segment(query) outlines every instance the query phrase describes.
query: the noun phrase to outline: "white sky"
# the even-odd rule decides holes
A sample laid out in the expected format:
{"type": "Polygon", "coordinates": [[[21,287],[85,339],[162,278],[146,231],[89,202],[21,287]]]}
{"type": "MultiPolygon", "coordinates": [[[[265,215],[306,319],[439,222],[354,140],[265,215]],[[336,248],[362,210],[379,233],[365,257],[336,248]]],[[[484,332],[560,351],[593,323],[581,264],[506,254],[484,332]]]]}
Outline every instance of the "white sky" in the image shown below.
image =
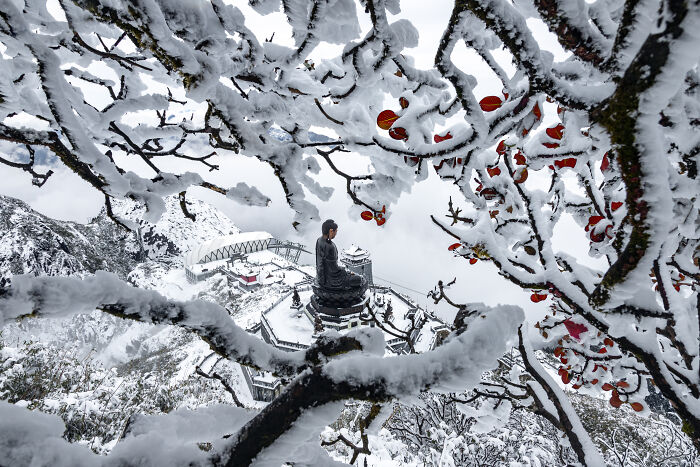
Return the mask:
{"type": "MultiPolygon", "coordinates": [[[[455,186],[441,181],[431,168],[428,179],[415,185],[411,193],[405,195],[391,208],[391,217],[384,227],[347,215],[351,202],[344,191],[344,180],[330,173],[324,161],[320,161],[323,171],[317,178],[321,183],[337,187],[329,202],[319,202],[310,194],[308,198],[318,205],[322,219],[333,218],[340,226],[336,242],[341,249],[355,243],[371,252],[375,277],[385,279],[420,292],[397,288],[400,292],[409,293],[423,305],[430,305],[424,295],[441,279],[446,282],[457,276],[457,284],[453,291],[455,301],[519,304],[524,307],[532,319],[543,315],[549,303],[531,304],[528,291],[522,291],[499,277],[494,266],[480,261],[471,267],[467,261],[454,257],[446,248],[454,241],[431,223],[429,215],[444,216],[450,194],[458,204],[461,198],[455,186]]],[[[218,157],[223,169],[207,176],[214,182],[228,187],[242,181],[256,186],[273,200],[268,208],[242,206],[212,192],[196,188],[189,191],[189,197],[205,200],[223,211],[243,230],[266,230],[281,239],[300,241],[312,247],[320,231],[320,225],[312,226],[309,233],[299,235],[291,227],[293,211],[286,205],[281,186],[268,167],[251,158],[218,157]]],[[[26,173],[0,166],[0,193],[25,200],[36,210],[55,218],[85,222],[96,215],[103,205],[102,196],[74,174],[60,166],[41,190],[32,186],[30,177],[26,173]]],[[[420,32],[419,47],[406,51],[414,57],[419,68],[430,68],[443,30],[450,16],[451,1],[404,1],[402,14],[389,19],[408,18],[420,32]]],[[[477,97],[500,93],[502,85],[476,56],[462,45],[454,50],[453,59],[460,68],[476,76],[480,83],[476,90],[477,97]]],[[[259,18],[242,2],[233,2],[247,14],[249,28],[255,31],[261,41],[275,32],[274,42],[291,44],[291,30],[281,12],[259,18]]],[[[571,228],[571,223],[560,228],[566,230],[565,235],[557,235],[554,243],[588,264],[596,264],[587,256],[588,244],[580,228],[571,228]]],[[[528,20],[544,47],[555,55],[555,60],[563,60],[566,55],[540,21],[528,20]]],[[[338,53],[343,47],[324,44],[310,56],[317,61],[322,57],[338,53]]],[[[358,4],[363,34],[369,27],[369,19],[358,4]]],[[[513,70],[508,63],[508,56],[505,52],[497,58],[506,69],[513,70]]],[[[454,311],[442,307],[438,313],[450,320],[454,311]]],[[[313,257],[307,256],[301,259],[313,264],[313,257]]]]}

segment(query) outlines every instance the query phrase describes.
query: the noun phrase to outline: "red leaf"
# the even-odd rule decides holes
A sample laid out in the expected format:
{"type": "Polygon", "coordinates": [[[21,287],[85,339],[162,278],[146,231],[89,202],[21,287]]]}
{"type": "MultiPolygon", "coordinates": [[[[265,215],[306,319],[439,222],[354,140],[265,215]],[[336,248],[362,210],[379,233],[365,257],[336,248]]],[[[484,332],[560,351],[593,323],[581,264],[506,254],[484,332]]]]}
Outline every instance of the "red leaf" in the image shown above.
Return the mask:
{"type": "Polygon", "coordinates": [[[602,390],[605,391],[609,391],[611,390],[615,387],[608,383],[604,383],[602,386],[602,390]]]}
{"type": "Polygon", "coordinates": [[[601,347],[598,352],[599,354],[603,354],[607,353],[607,349],[605,347],[601,347]]]}
{"type": "Polygon", "coordinates": [[[564,354],[564,351],[562,347],[556,347],[554,350],[554,356],[556,356],[558,357],[564,354]]]}
{"type": "Polygon", "coordinates": [[[478,260],[476,259],[478,258],[470,258],[469,261],[470,265],[472,265],[476,264],[478,260]]]}
{"type": "Polygon", "coordinates": [[[617,387],[620,388],[628,388],[629,386],[629,384],[628,383],[624,381],[621,381],[617,383],[617,387]]]}
{"type": "Polygon", "coordinates": [[[576,164],[577,160],[576,158],[567,158],[560,160],[556,160],[554,161],[554,165],[561,169],[562,168],[567,167],[574,168],[576,164]]]}
{"type": "Polygon", "coordinates": [[[605,338],[604,340],[604,344],[611,347],[615,344],[611,338],[605,338]]]}
{"type": "Polygon", "coordinates": [[[594,379],[591,382],[591,384],[595,385],[600,381],[597,379],[598,378],[594,379]]]}
{"type": "Polygon", "coordinates": [[[563,323],[567,329],[568,333],[577,340],[580,339],[580,334],[584,332],[588,331],[588,328],[584,325],[580,323],[576,323],[567,318],[563,323]]]}
{"type": "Polygon", "coordinates": [[[610,239],[611,239],[614,237],[613,228],[612,224],[611,224],[607,226],[606,227],[604,231],[606,237],[610,239]]]}
{"type": "Polygon", "coordinates": [[[448,132],[444,135],[446,136],[434,135],[434,142],[436,143],[453,138],[453,137],[450,132],[448,132]]]}
{"type": "Polygon", "coordinates": [[[608,152],[607,151],[604,155],[603,160],[602,160],[600,169],[604,172],[604,171],[608,170],[610,164],[608,156],[608,152]]]}
{"type": "Polygon", "coordinates": [[[369,211],[363,211],[361,214],[361,218],[364,220],[368,221],[373,219],[374,217],[373,213],[369,211]]]}
{"type": "Polygon", "coordinates": [[[588,225],[591,226],[596,225],[597,223],[605,218],[604,216],[591,216],[590,218],[589,216],[589,221],[588,225]]]}
{"type": "Polygon", "coordinates": [[[589,236],[592,242],[597,243],[602,242],[605,240],[606,234],[605,236],[605,231],[596,232],[594,229],[590,229],[590,231],[589,236]]]}
{"type": "Polygon", "coordinates": [[[559,143],[544,142],[546,143],[542,143],[545,147],[550,148],[557,148],[561,145],[557,144],[559,143]]]}
{"type": "Polygon", "coordinates": [[[506,90],[503,90],[502,92],[504,96],[505,99],[507,100],[509,96],[509,93],[506,92],[506,90]]]}
{"type": "Polygon", "coordinates": [[[486,189],[482,189],[480,193],[484,198],[488,200],[492,200],[498,197],[498,192],[493,188],[484,188],[486,189]]]}
{"type": "Polygon", "coordinates": [[[496,149],[496,151],[497,153],[502,155],[505,154],[506,150],[505,140],[501,140],[498,145],[496,149]]]}
{"type": "Polygon", "coordinates": [[[528,177],[528,172],[527,167],[523,167],[518,169],[514,172],[514,181],[517,185],[526,181],[528,177]]]}
{"type": "Polygon", "coordinates": [[[406,109],[409,105],[409,101],[404,97],[400,97],[399,102],[402,109],[406,109]]]}
{"type": "Polygon", "coordinates": [[[391,128],[389,131],[389,136],[394,139],[399,140],[407,140],[408,136],[405,129],[401,127],[397,127],[395,128],[391,128]]]}
{"type": "Polygon", "coordinates": [[[554,127],[547,128],[546,130],[546,134],[550,137],[554,139],[560,140],[563,136],[563,132],[565,128],[562,124],[559,124],[554,127]]]}
{"type": "Polygon", "coordinates": [[[620,400],[619,395],[617,395],[616,391],[615,391],[609,402],[613,407],[618,408],[622,405],[622,401],[620,400]]]}
{"type": "Polygon", "coordinates": [[[479,104],[482,110],[486,112],[490,112],[496,110],[502,105],[502,101],[499,97],[495,96],[487,96],[481,100],[479,104]]]}
{"type": "Polygon", "coordinates": [[[460,243],[455,243],[451,245],[448,248],[449,251],[453,251],[458,248],[462,246],[462,244],[460,243]]]}
{"type": "Polygon", "coordinates": [[[613,202],[612,201],[611,206],[612,211],[615,211],[620,208],[623,204],[623,202],[613,202]]]}
{"type": "Polygon", "coordinates": [[[644,410],[644,406],[641,403],[637,402],[632,402],[634,403],[630,403],[630,405],[634,411],[640,412],[644,410]]]}
{"type": "Polygon", "coordinates": [[[526,163],[526,159],[524,155],[519,151],[519,152],[515,154],[514,158],[516,162],[516,165],[525,165],[526,163]]]}
{"type": "Polygon", "coordinates": [[[380,128],[385,130],[389,130],[393,124],[395,120],[399,118],[393,111],[389,110],[384,110],[378,115],[377,120],[377,124],[380,128]]]}
{"type": "Polygon", "coordinates": [[[497,176],[501,174],[501,169],[498,167],[492,167],[494,168],[487,167],[487,173],[492,177],[497,176]]]}
{"type": "Polygon", "coordinates": [[[535,104],[532,110],[533,115],[535,116],[537,120],[540,120],[542,116],[541,111],[537,102],[535,104]]]}
{"type": "Polygon", "coordinates": [[[386,221],[386,219],[382,217],[377,217],[376,220],[377,225],[379,226],[383,225],[386,221]]]}
{"type": "Polygon", "coordinates": [[[546,299],[548,295],[546,294],[539,294],[535,292],[535,293],[532,294],[530,298],[532,302],[537,303],[546,299]]]}
{"type": "Polygon", "coordinates": [[[568,384],[570,381],[570,376],[568,372],[565,372],[561,377],[562,381],[564,384],[568,384]]]}

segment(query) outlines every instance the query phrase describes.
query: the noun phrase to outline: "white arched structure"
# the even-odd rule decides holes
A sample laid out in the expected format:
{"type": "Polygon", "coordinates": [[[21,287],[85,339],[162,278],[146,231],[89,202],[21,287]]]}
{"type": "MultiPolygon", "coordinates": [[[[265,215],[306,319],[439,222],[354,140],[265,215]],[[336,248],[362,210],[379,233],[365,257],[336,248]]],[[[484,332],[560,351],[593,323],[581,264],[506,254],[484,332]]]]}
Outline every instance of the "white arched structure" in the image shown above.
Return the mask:
{"type": "Polygon", "coordinates": [[[185,266],[207,263],[213,261],[226,259],[238,254],[246,254],[267,249],[270,243],[273,239],[272,235],[266,232],[245,232],[216,238],[202,244],[187,253],[184,258],[185,266]]]}

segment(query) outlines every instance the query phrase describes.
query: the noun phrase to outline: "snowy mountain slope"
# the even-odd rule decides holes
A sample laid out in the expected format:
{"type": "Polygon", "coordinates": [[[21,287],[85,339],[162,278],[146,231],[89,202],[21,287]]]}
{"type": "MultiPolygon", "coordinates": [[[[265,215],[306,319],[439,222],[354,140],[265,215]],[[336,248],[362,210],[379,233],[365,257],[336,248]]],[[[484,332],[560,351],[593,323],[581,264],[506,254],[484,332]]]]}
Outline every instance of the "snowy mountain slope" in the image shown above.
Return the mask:
{"type": "Polygon", "coordinates": [[[177,196],[171,196],[164,199],[165,205],[165,211],[158,222],[154,224],[144,220],[145,208],[130,201],[114,201],[113,210],[118,217],[129,220],[139,225],[140,229],[140,240],[148,259],[174,259],[178,261],[182,255],[201,243],[216,237],[240,232],[233,222],[222,212],[199,200],[187,201],[187,210],[196,216],[195,222],[184,216],[177,196]]]}
{"type": "Polygon", "coordinates": [[[140,227],[140,235],[128,232],[118,226],[105,215],[104,211],[88,224],[54,220],[33,210],[24,202],[10,197],[0,196],[0,277],[19,274],[52,275],[68,275],[92,273],[98,270],[107,270],[124,277],[137,266],[138,259],[157,259],[166,263],[174,262],[173,267],[181,263],[181,255],[200,243],[217,236],[240,232],[231,220],[219,211],[200,201],[188,202],[188,210],[197,216],[197,221],[193,222],[182,214],[177,196],[165,198],[166,209],[160,221],[154,225],[143,220],[144,210],[135,203],[127,201],[114,202],[115,215],[136,222],[140,227]]]}
{"type": "Polygon", "coordinates": [[[122,230],[102,214],[86,225],[73,222],[57,221],[32,210],[26,203],[10,197],[0,196],[0,277],[19,274],[50,275],[69,275],[90,273],[99,270],[109,270],[123,277],[135,265],[138,248],[134,235],[122,230]]]}
{"type": "MultiPolygon", "coordinates": [[[[134,414],[157,414],[180,408],[193,408],[218,403],[233,404],[232,397],[217,380],[207,379],[196,373],[196,368],[211,352],[208,345],[196,336],[177,327],[157,326],[115,318],[98,311],[65,319],[27,319],[6,325],[0,333],[0,397],[20,405],[60,415],[67,427],[65,438],[86,444],[96,452],[107,452],[114,446],[134,414]]],[[[240,293],[214,279],[193,285],[187,282],[182,267],[182,253],[199,243],[217,236],[238,232],[237,227],[221,212],[201,202],[189,203],[188,209],[197,216],[197,223],[187,219],[181,212],[178,198],[166,198],[166,211],[157,224],[141,221],[143,211],[130,202],[114,202],[115,214],[139,224],[141,236],[125,233],[103,214],[86,225],[53,220],[33,211],[23,202],[9,198],[0,198],[1,238],[0,271],[6,274],[25,273],[58,275],[87,274],[99,269],[112,270],[138,287],[153,289],[173,299],[184,300],[199,298],[227,305],[237,301],[240,293]]],[[[241,368],[237,364],[211,359],[204,370],[209,372],[216,361],[216,372],[225,376],[244,406],[259,408],[261,404],[253,400],[247,388],[241,368]]],[[[266,298],[251,297],[235,307],[254,315],[257,301],[266,298]]]]}

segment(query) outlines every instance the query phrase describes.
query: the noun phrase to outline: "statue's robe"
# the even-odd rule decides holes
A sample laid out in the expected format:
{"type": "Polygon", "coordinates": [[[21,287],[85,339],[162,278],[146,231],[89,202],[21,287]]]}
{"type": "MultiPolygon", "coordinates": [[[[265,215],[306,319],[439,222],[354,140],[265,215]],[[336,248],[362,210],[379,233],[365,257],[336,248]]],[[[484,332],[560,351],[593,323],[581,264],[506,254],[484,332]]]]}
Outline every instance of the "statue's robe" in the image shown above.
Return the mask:
{"type": "Polygon", "coordinates": [[[362,287],[363,277],[351,273],[338,265],[338,254],[336,246],[330,239],[319,237],[316,243],[316,261],[317,279],[319,286],[328,289],[353,289],[362,287]]]}

